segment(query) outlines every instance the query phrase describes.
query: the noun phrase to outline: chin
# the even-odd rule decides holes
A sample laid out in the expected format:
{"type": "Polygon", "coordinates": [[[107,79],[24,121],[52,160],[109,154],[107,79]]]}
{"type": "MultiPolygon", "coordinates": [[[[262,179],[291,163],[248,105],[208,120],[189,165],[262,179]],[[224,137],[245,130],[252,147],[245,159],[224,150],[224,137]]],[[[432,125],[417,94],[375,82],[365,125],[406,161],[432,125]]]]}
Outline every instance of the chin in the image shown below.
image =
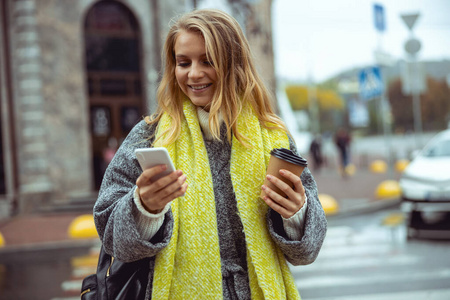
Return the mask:
{"type": "Polygon", "coordinates": [[[199,100],[190,98],[191,101],[195,106],[204,108],[205,110],[209,110],[210,102],[210,101],[199,100]],[[206,109],[207,108],[209,109],[206,109]]]}

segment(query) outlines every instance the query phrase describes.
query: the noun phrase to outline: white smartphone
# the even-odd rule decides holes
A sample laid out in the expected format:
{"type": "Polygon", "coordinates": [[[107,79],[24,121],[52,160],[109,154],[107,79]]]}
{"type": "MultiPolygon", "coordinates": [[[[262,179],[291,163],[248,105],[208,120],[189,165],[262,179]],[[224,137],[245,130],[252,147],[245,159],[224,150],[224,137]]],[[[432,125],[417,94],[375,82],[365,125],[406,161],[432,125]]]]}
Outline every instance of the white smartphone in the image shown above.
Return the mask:
{"type": "Polygon", "coordinates": [[[135,154],[142,169],[143,170],[153,167],[157,165],[163,165],[163,164],[167,165],[167,169],[164,172],[160,173],[152,178],[154,180],[158,180],[158,179],[167,175],[176,170],[172,162],[169,154],[166,148],[162,147],[156,147],[154,148],[141,148],[135,149],[135,154]]]}

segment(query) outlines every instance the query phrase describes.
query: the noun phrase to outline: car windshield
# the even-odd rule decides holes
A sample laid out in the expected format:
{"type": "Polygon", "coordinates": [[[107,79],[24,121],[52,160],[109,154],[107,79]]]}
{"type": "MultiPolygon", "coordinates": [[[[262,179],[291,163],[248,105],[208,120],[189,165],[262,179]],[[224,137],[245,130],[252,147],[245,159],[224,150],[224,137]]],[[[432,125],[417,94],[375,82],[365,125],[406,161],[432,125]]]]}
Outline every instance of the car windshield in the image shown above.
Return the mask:
{"type": "Polygon", "coordinates": [[[441,140],[431,145],[425,149],[424,148],[423,156],[428,157],[435,157],[450,156],[450,139],[445,139],[447,140],[441,140]]]}

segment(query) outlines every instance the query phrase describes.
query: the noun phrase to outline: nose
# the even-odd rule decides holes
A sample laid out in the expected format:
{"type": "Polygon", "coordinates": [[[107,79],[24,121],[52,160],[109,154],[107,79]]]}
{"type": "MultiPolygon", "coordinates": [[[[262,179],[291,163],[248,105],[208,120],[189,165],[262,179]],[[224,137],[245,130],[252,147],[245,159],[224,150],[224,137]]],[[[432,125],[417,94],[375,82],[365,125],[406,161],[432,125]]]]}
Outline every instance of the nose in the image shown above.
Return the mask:
{"type": "Polygon", "coordinates": [[[204,73],[202,68],[200,64],[198,63],[193,63],[191,66],[191,68],[188,75],[191,79],[195,79],[203,77],[204,73]]]}

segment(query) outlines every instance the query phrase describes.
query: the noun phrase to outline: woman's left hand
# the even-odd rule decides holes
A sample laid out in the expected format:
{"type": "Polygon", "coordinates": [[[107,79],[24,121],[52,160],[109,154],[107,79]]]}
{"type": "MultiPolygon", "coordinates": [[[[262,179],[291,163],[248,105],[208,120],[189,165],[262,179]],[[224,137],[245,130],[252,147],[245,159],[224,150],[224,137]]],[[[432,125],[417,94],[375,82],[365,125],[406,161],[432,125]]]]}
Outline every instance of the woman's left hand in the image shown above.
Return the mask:
{"type": "Polygon", "coordinates": [[[286,194],[286,198],[282,196],[265,185],[261,186],[266,195],[263,198],[267,205],[277,212],[283,217],[287,219],[292,216],[302,208],[305,202],[306,197],[305,190],[301,181],[300,177],[287,170],[283,169],[279,171],[281,176],[286,178],[293,183],[293,188],[281,180],[275,177],[276,176],[267,175],[267,179],[273,184],[286,194]]]}

